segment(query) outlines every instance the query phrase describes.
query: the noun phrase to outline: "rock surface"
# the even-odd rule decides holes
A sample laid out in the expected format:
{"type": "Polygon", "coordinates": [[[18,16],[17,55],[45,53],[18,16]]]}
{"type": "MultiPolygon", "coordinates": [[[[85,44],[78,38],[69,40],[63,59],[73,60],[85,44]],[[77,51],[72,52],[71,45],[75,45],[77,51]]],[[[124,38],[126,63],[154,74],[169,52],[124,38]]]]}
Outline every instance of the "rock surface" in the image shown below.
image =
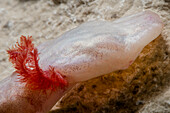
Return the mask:
{"type": "Polygon", "coordinates": [[[155,40],[147,46],[144,49],[133,65],[126,70],[122,71],[119,71],[79,84],[72,90],[54,107],[52,112],[56,113],[67,112],[95,112],[99,113],[104,112],[116,112],[120,113],[131,112],[139,112],[144,113],[148,112],[155,113],[155,112],[162,113],[170,112],[170,74],[169,52],[170,38],[170,0],[114,0],[116,1],[108,0],[67,0],[69,1],[61,0],[53,0],[58,4],[54,4],[52,1],[42,0],[1,0],[0,3],[0,53],[0,80],[11,74],[14,70],[9,62],[5,50],[17,41],[20,35],[32,35],[36,44],[37,45],[47,40],[52,39],[77,26],[84,22],[92,20],[103,20],[112,21],[124,16],[149,9],[157,13],[162,19],[165,25],[162,34],[155,40]]]}

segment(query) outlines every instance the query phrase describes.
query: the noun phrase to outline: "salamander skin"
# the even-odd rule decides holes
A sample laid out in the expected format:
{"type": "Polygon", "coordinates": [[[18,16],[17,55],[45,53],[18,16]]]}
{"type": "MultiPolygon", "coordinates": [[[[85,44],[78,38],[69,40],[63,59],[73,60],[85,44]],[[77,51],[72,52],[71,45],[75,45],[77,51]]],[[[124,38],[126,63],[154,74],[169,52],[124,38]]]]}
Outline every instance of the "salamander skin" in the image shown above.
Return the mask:
{"type": "Polygon", "coordinates": [[[16,70],[12,75],[0,82],[0,112],[5,113],[9,113],[13,112],[18,113],[44,113],[48,112],[57,101],[78,82],[88,80],[95,77],[112,72],[112,71],[126,69],[130,65],[131,65],[136,58],[145,46],[157,37],[161,33],[163,26],[161,20],[158,15],[150,11],[145,11],[126,17],[122,18],[112,22],[100,21],[87,22],[72,30],[67,32],[58,38],[44,43],[40,45],[36,48],[32,42],[31,37],[25,38],[27,37],[22,36],[20,42],[13,48],[8,50],[10,57],[11,62],[13,63],[16,70]],[[17,81],[22,79],[22,83],[17,81]],[[45,93],[42,92],[44,88],[45,93]],[[25,86],[29,86],[28,88],[25,86]]]}
{"type": "Polygon", "coordinates": [[[47,42],[38,46],[39,56],[40,57],[39,64],[42,69],[46,70],[50,64],[52,66],[58,71],[62,74],[66,76],[69,82],[76,82],[83,81],[105,74],[112,72],[116,70],[120,70],[128,68],[128,66],[132,64],[144,47],[158,36],[161,32],[163,28],[163,24],[161,20],[158,15],[153,12],[149,11],[145,11],[130,16],[124,17],[115,21],[111,22],[105,21],[94,21],[85,23],[76,28],[69,31],[65,33],[58,38],[47,42]]]}

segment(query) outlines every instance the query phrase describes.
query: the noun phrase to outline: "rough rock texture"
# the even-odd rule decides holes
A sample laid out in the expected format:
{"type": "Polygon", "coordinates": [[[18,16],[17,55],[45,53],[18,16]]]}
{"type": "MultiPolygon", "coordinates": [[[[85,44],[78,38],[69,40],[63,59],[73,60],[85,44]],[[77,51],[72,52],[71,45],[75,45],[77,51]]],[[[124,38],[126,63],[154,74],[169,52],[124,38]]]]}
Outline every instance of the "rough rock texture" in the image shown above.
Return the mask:
{"type": "Polygon", "coordinates": [[[140,109],[139,113],[156,113],[154,112],[159,113],[169,113],[170,111],[170,87],[169,89],[165,91],[161,94],[158,96],[153,98],[152,101],[150,101],[145,105],[144,106],[142,109],[140,109]]]}
{"type": "Polygon", "coordinates": [[[83,83],[79,84],[61,100],[61,104],[57,104],[52,112],[56,113],[65,112],[116,112],[120,113],[133,112],[140,112],[144,113],[151,112],[165,113],[169,112],[170,104],[170,65],[169,61],[170,29],[170,0],[54,0],[56,4],[49,0],[0,0],[0,50],[0,80],[11,74],[14,70],[9,62],[5,50],[15,42],[22,35],[32,35],[37,45],[47,40],[52,39],[73,28],[84,22],[92,20],[105,20],[112,21],[118,18],[144,10],[149,9],[159,14],[163,21],[165,26],[161,36],[159,37],[146,47],[144,49],[133,65],[126,70],[122,71],[118,71],[83,83]]]}

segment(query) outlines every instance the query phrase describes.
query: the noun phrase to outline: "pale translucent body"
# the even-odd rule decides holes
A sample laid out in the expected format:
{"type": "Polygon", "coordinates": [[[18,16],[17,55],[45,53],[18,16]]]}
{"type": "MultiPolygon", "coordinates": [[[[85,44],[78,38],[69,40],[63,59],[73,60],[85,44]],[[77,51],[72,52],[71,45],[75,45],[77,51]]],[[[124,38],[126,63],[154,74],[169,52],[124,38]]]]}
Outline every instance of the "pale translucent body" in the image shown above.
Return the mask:
{"type": "Polygon", "coordinates": [[[74,29],[65,33],[60,37],[50,41],[38,46],[38,50],[40,53],[40,58],[39,62],[40,66],[45,71],[50,65],[55,67],[55,69],[68,78],[69,82],[77,82],[86,80],[105,74],[118,70],[126,69],[134,61],[145,46],[153,40],[161,33],[163,26],[161,20],[158,15],[150,11],[146,11],[139,13],[126,17],[117,20],[112,22],[106,21],[94,21],[85,23],[74,29]]]}

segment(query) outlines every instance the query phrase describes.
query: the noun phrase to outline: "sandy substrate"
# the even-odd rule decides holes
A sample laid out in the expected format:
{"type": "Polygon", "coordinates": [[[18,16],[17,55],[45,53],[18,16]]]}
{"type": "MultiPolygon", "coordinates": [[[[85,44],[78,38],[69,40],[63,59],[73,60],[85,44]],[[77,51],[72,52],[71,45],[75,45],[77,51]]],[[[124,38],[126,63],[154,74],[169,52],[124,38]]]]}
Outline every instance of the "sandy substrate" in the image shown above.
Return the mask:
{"type": "Polygon", "coordinates": [[[162,19],[164,23],[164,29],[160,37],[149,45],[147,46],[138,59],[129,69],[121,72],[112,73],[111,76],[106,75],[96,79],[79,84],[64,98],[60,106],[54,107],[55,111],[53,112],[87,112],[89,109],[89,112],[109,112],[109,110],[117,112],[140,112],[144,113],[151,112],[167,113],[170,112],[170,74],[169,54],[170,36],[170,1],[168,0],[94,0],[67,0],[57,0],[60,1],[56,6],[51,0],[34,0],[30,1],[26,0],[0,0],[0,71],[0,80],[11,74],[14,70],[7,57],[6,50],[14,44],[18,40],[21,35],[32,35],[36,45],[59,36],[65,32],[87,21],[96,20],[103,20],[112,21],[124,16],[145,10],[151,10],[157,13],[162,19]],[[124,78],[125,74],[130,76],[124,78]],[[119,106],[123,106],[125,107],[116,108],[119,106]],[[140,77],[145,74],[144,78],[140,77]],[[117,78],[117,75],[122,76],[117,78]],[[137,93],[132,92],[137,90],[137,93]],[[108,84],[104,83],[108,81],[108,84]],[[120,89],[124,87],[124,90],[120,89]],[[124,101],[123,98],[127,98],[124,101]]]}

